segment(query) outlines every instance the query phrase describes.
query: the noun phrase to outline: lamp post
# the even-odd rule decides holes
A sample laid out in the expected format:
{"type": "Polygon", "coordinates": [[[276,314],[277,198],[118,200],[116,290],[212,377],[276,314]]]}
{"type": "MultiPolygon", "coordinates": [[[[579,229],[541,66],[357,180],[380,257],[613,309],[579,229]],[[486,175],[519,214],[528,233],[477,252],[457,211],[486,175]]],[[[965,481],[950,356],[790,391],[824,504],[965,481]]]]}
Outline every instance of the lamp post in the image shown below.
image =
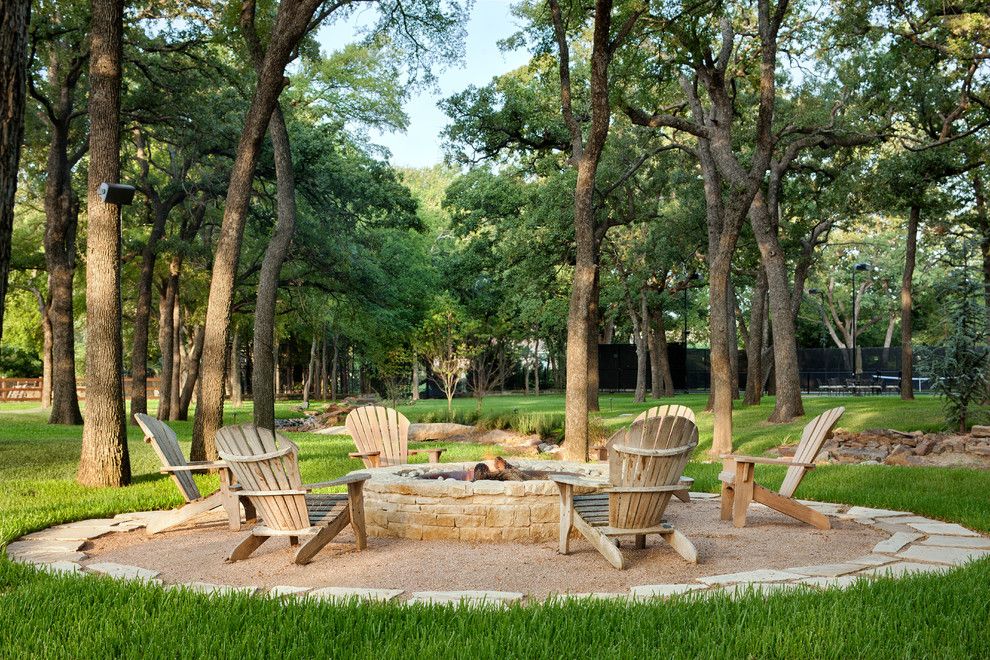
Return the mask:
{"type": "Polygon", "coordinates": [[[684,391],[685,395],[689,392],[688,379],[688,356],[687,352],[688,348],[688,294],[691,286],[691,282],[700,280],[702,276],[698,273],[693,271],[686,279],[684,289],[683,312],[683,332],[684,354],[684,378],[685,376],[684,391]]]}
{"type": "Polygon", "coordinates": [[[859,375],[856,367],[857,319],[857,306],[856,271],[869,271],[871,267],[868,263],[862,262],[854,265],[852,271],[852,312],[851,335],[851,361],[852,373],[854,380],[859,375]]]}

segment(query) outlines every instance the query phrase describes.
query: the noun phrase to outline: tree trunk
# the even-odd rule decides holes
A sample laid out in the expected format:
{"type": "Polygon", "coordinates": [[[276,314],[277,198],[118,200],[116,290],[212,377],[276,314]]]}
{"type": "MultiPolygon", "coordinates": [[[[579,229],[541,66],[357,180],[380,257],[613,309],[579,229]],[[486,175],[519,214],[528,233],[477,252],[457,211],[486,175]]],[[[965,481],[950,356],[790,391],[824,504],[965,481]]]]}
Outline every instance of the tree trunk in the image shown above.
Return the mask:
{"type": "Polygon", "coordinates": [[[588,376],[587,382],[588,392],[588,411],[600,411],[599,392],[599,371],[598,348],[599,326],[599,299],[600,295],[599,278],[599,262],[598,247],[595,246],[595,258],[594,281],[587,316],[587,321],[589,326],[587,334],[588,344],[587,362],[588,376]]]}
{"type": "Polygon", "coordinates": [[[97,194],[101,182],[118,182],[120,174],[120,98],[123,20],[123,0],[92,0],[89,118],[90,122],[90,159],[88,171],[87,286],[86,414],[77,482],[87,486],[123,486],[130,482],[131,473],[128,453],[122,379],[123,373],[120,282],[121,246],[121,209],[117,206],[101,202],[97,194]]]}
{"type": "MultiPolygon", "coordinates": [[[[253,98],[246,115],[229,181],[220,234],[216,247],[206,315],[202,396],[197,407],[191,456],[195,460],[216,458],[215,434],[223,422],[223,376],[225,369],[227,341],[241,247],[256,165],[262,142],[285,81],[284,76],[286,65],[294,55],[300,39],[306,34],[315,11],[322,0],[283,0],[279,5],[264,57],[259,67],[253,98]]],[[[242,13],[242,21],[253,21],[253,10],[250,16],[242,13]]],[[[265,347],[263,343],[255,351],[263,355],[265,347]]],[[[256,366],[255,373],[262,370],[256,366]]]]}
{"type": "Polygon", "coordinates": [[[188,421],[188,412],[194,394],[198,386],[199,377],[201,366],[204,335],[204,329],[202,325],[197,325],[194,331],[192,350],[187,360],[187,371],[180,395],[177,414],[177,419],[181,421],[188,421]]]}
{"type": "Polygon", "coordinates": [[[737,306],[737,299],[734,285],[730,279],[728,302],[730,306],[727,311],[729,336],[728,341],[730,355],[731,373],[730,371],[732,396],[733,400],[738,400],[740,397],[738,332],[737,330],[738,326],[735,320],[735,310],[737,306]]]}
{"type": "Polygon", "coordinates": [[[138,284],[138,294],[135,311],[131,360],[131,400],[130,418],[133,424],[136,413],[147,414],[147,370],[149,332],[151,313],[151,302],[155,264],[157,259],[158,245],[165,232],[167,216],[167,210],[161,207],[153,209],[154,221],[148,240],[141,252],[142,261],[138,284]]]}
{"type": "Polygon", "coordinates": [[[716,457],[732,451],[732,411],[731,362],[728,338],[729,334],[727,314],[729,298],[728,293],[731,255],[720,254],[711,259],[710,268],[710,350],[711,406],[714,418],[713,443],[711,453],[716,457]]]}
{"type": "MultiPolygon", "coordinates": [[[[338,387],[337,383],[338,379],[339,349],[339,343],[338,336],[335,332],[333,336],[333,343],[331,367],[329,398],[335,401],[338,397],[338,387]]],[[[418,395],[418,380],[417,382],[417,397],[418,395]]]]}
{"type": "Polygon", "coordinates": [[[42,322],[43,340],[42,365],[42,375],[40,408],[48,410],[51,406],[52,353],[52,333],[48,310],[48,305],[40,288],[32,285],[29,290],[34,294],[40,317],[42,322]]]}
{"type": "Polygon", "coordinates": [[[321,328],[320,333],[319,364],[316,391],[316,396],[321,401],[326,399],[326,383],[327,371],[326,367],[327,357],[327,350],[326,339],[324,329],[321,328]]]}
{"type": "Polygon", "coordinates": [[[651,361],[651,396],[656,399],[673,396],[674,392],[669,358],[663,306],[659,306],[654,313],[649,315],[650,321],[647,327],[648,348],[651,361]]]}
{"type": "Polygon", "coordinates": [[[762,265],[758,269],[757,277],[751,301],[750,318],[747,335],[746,347],[747,353],[747,380],[744,401],[745,405],[759,405],[761,401],[764,379],[763,363],[764,343],[764,333],[766,322],[767,292],[768,286],[766,272],[762,265]]]}
{"type": "Polygon", "coordinates": [[[627,300],[628,312],[633,327],[633,337],[637,359],[637,369],[636,384],[633,402],[640,403],[645,402],[648,358],[646,337],[649,320],[646,305],[645,296],[640,292],[641,311],[638,315],[632,303],[627,300]]]}
{"type": "Polygon", "coordinates": [[[317,339],[315,334],[311,341],[310,357],[305,378],[303,384],[302,400],[304,405],[308,405],[314,377],[316,369],[317,353],[317,339]]]}
{"type": "Polygon", "coordinates": [[[231,393],[231,402],[234,407],[240,408],[243,403],[243,379],[241,365],[239,339],[239,333],[235,330],[232,335],[231,342],[230,361],[229,366],[231,393]]]}
{"type": "Polygon", "coordinates": [[[78,224],[79,202],[72,188],[67,152],[68,142],[67,121],[64,128],[58,124],[52,126],[45,183],[45,207],[46,223],[44,239],[46,267],[48,272],[48,315],[52,332],[52,404],[49,424],[79,425],[83,422],[79,407],[76,382],[73,287],[76,258],[76,237],[78,224]]]}
{"type": "MultiPolygon", "coordinates": [[[[540,370],[541,364],[539,354],[540,341],[538,337],[534,343],[534,388],[535,396],[540,397],[540,370]]],[[[503,381],[504,383],[504,376],[503,381]]]]}
{"type": "Polygon", "coordinates": [[[804,415],[803,403],[801,397],[800,376],[797,355],[797,343],[788,272],[782,249],[763,195],[759,192],[754,199],[750,211],[751,225],[756,236],[767,278],[769,307],[773,340],[775,384],[775,408],[768,420],[772,423],[786,423],[804,415]]]}
{"type": "Polygon", "coordinates": [[[5,0],[0,7],[0,96],[2,100],[0,114],[0,340],[2,340],[4,313],[11,253],[11,243],[13,228],[13,213],[21,147],[24,129],[24,112],[26,96],[26,75],[29,25],[31,4],[30,0],[5,0]]]}
{"type": "Polygon", "coordinates": [[[182,325],[180,297],[180,286],[179,275],[175,274],[175,298],[172,308],[172,334],[173,338],[170,396],[170,413],[168,419],[173,422],[179,419],[181,396],[181,388],[182,362],[181,358],[182,346],[182,325]]]}
{"type": "Polygon", "coordinates": [[[282,266],[291,244],[295,223],[296,209],[294,179],[289,138],[281,109],[277,104],[269,122],[269,131],[274,150],[277,188],[277,221],[273,235],[265,251],[260,272],[257,294],[253,342],[255,367],[252,377],[252,386],[254,406],[254,424],[262,428],[274,429],[275,407],[273,352],[278,281],[282,266]]]}
{"type": "Polygon", "coordinates": [[[914,400],[913,375],[912,318],[912,299],[913,275],[916,259],[917,235],[920,218],[920,207],[916,204],[911,206],[908,220],[901,294],[901,368],[900,395],[903,400],[914,400]]]}
{"type": "MultiPolygon", "coordinates": [[[[161,368],[159,374],[159,403],[157,416],[159,420],[168,420],[171,415],[171,402],[174,343],[176,339],[174,334],[173,309],[176,303],[176,295],[177,277],[170,276],[163,279],[163,290],[159,297],[159,343],[161,358],[161,368]]],[[[177,274],[180,262],[180,257],[175,255],[170,262],[170,273],[177,274]]]]}

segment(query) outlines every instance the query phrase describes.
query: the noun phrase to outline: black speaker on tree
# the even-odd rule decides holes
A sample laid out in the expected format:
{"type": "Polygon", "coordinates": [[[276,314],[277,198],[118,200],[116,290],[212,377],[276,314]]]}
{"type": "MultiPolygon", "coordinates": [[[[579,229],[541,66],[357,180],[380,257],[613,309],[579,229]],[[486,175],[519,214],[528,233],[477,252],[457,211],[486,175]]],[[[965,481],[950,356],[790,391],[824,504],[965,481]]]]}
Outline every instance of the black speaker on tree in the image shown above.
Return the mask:
{"type": "Polygon", "coordinates": [[[103,202],[120,206],[132,204],[135,193],[135,187],[130,185],[115,183],[102,182],[98,190],[98,196],[103,202]]]}

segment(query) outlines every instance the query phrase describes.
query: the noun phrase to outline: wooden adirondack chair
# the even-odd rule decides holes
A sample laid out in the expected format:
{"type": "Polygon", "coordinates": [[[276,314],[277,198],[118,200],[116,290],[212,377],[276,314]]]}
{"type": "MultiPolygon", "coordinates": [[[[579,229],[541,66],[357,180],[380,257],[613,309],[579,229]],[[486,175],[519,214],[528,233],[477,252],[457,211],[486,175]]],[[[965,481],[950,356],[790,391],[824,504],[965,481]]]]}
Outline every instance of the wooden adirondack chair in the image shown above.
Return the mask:
{"type": "MultiPolygon", "coordinates": [[[[175,433],[170,427],[159,420],[139,412],[134,417],[145,434],[145,441],[151,444],[162,463],[161,473],[170,475],[187,504],[178,509],[164,513],[146,527],[147,534],[155,534],[184,523],[222,505],[228,514],[230,529],[241,530],[241,506],[227,464],[219,461],[188,462],[183,455],[175,433]],[[220,479],[220,489],[206,496],[202,495],[191,475],[192,471],[203,471],[217,468],[220,479]]],[[[245,502],[245,516],[249,520],[254,519],[254,511],[250,503],[245,502]]]]}
{"type": "MultiPolygon", "coordinates": [[[[635,418],[633,423],[671,416],[678,416],[686,418],[696,425],[696,418],[694,413],[690,408],[680,405],[663,405],[649,408],[641,413],[635,418]]],[[[686,503],[690,503],[690,490],[693,486],[694,478],[682,476],[680,481],[685,488],[674,492],[674,496],[686,503]]],[[[614,434],[606,443],[603,449],[605,454],[603,458],[607,459],[609,450],[613,443],[614,438],[620,434],[614,434]]]]}
{"type": "Polygon", "coordinates": [[[568,554],[571,528],[577,529],[615,568],[624,569],[627,562],[611,537],[634,536],[636,548],[644,548],[647,534],[658,534],[686,560],[697,563],[697,550],[688,538],[661,518],[672,494],[683,488],[680,480],[684,468],[698,442],[697,426],[685,416],[666,416],[638,422],[620,432],[620,437],[614,436],[609,452],[609,483],[605,485],[566,475],[550,475],[551,479],[558,485],[561,496],[559,550],[561,554],[568,554]],[[584,494],[574,493],[576,488],[593,489],[598,492],[584,494]]]}
{"type": "Polygon", "coordinates": [[[228,560],[232,562],[247,558],[268,539],[275,536],[288,537],[291,545],[299,545],[299,536],[312,536],[297,552],[294,561],[298,564],[306,564],[349,523],[354,531],[357,551],[366,548],[366,535],[363,496],[363,483],[370,475],[357,474],[326,482],[302,485],[298,464],[298,447],[286,438],[271,431],[250,425],[224,427],[217,433],[216,440],[220,456],[228,465],[242,486],[241,496],[247,497],[258,510],[261,520],[252,530],[250,535],[235,548],[228,560]],[[347,494],[312,494],[311,490],[347,485],[347,494]]]}
{"type": "Polygon", "coordinates": [[[644,421],[655,417],[676,416],[680,416],[688,418],[691,422],[696,424],[696,417],[693,411],[688,407],[681,405],[662,405],[649,408],[638,415],[633,421],[644,421]]]}
{"type": "Polygon", "coordinates": [[[754,457],[728,454],[721,457],[730,461],[719,476],[722,482],[721,497],[721,519],[732,520],[735,527],[745,527],[749,502],[756,501],[789,516],[823,530],[831,529],[827,516],[808,507],[793,499],[793,494],[807,471],[815,467],[814,461],[826,439],[830,437],[834,427],[844,412],[844,406],[828,410],[815,418],[804,428],[801,440],[793,458],[774,458],[754,457]],[[756,463],[785,465],[789,466],[780,490],[775,493],[754,482],[754,468],[756,463]],[[734,468],[730,467],[734,460],[734,468]]]}
{"type": "Polygon", "coordinates": [[[360,458],[368,468],[382,467],[407,464],[409,455],[428,453],[430,463],[439,463],[440,455],[445,449],[409,450],[408,445],[409,421],[404,415],[393,409],[380,406],[362,406],[350,412],[345,419],[345,425],[354,441],[358,451],[349,453],[349,457],[360,458]]]}

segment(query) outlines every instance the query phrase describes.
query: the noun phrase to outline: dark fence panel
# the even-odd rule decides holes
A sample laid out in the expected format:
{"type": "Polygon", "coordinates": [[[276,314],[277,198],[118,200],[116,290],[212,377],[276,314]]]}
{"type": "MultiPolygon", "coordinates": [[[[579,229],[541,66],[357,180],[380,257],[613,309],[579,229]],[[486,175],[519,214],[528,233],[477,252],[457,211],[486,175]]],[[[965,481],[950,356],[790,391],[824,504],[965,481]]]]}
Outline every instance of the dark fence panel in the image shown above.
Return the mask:
{"type": "MultiPolygon", "coordinates": [[[[853,377],[851,366],[851,351],[837,348],[798,348],[799,371],[803,390],[808,392],[817,391],[825,392],[838,390],[846,386],[853,377]]],[[[634,390],[636,385],[637,360],[634,344],[604,344],[599,346],[599,368],[600,388],[604,391],[634,390]]],[[[686,350],[682,343],[669,343],[668,350],[672,380],[676,390],[704,390],[710,388],[710,349],[692,348],[686,350]]],[[[901,368],[899,348],[858,347],[861,365],[859,382],[876,384],[878,390],[893,390],[898,387],[901,368]]],[[[925,369],[923,357],[928,352],[942,350],[916,346],[913,360],[916,391],[930,390],[930,380],[925,369]]],[[[740,387],[745,389],[747,361],[745,351],[739,351],[740,387]]],[[[647,386],[650,378],[650,365],[647,370],[647,386]]]]}

